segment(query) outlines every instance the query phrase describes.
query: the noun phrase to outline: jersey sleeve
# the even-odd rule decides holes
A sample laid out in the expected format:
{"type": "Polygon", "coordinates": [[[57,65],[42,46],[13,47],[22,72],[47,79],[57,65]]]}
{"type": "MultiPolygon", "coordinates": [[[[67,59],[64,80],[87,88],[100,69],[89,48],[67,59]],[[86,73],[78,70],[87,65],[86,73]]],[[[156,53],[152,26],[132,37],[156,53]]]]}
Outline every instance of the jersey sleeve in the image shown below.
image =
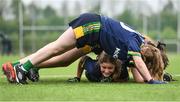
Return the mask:
{"type": "Polygon", "coordinates": [[[137,40],[139,39],[134,38],[129,41],[128,54],[130,56],[141,56],[140,52],[141,48],[142,41],[137,40]]]}

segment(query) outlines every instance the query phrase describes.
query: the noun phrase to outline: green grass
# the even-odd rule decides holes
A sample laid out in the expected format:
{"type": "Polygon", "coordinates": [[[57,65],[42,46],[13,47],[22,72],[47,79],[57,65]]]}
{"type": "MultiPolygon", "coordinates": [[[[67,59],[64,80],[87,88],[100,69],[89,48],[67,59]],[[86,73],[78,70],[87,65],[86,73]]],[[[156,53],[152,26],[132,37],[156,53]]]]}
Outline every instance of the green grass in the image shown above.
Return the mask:
{"type": "MultiPolygon", "coordinates": [[[[73,63],[73,64],[66,68],[44,69],[40,70],[40,75],[41,77],[39,82],[35,83],[29,82],[29,84],[25,85],[9,84],[1,71],[0,74],[1,77],[0,82],[0,101],[86,101],[140,101],[180,101],[180,76],[180,68],[179,70],[180,64],[180,55],[174,54],[169,54],[170,61],[170,65],[166,70],[172,74],[173,74],[175,79],[179,80],[179,81],[175,81],[168,84],[160,85],[139,84],[132,81],[131,81],[127,83],[105,83],[107,84],[99,83],[91,83],[87,81],[85,77],[83,77],[82,81],[79,83],[67,83],[66,80],[71,77],[75,76],[76,72],[76,70],[77,62],[73,63]]],[[[0,56],[0,64],[1,64],[7,61],[13,61],[19,58],[16,56],[0,56]]]]}

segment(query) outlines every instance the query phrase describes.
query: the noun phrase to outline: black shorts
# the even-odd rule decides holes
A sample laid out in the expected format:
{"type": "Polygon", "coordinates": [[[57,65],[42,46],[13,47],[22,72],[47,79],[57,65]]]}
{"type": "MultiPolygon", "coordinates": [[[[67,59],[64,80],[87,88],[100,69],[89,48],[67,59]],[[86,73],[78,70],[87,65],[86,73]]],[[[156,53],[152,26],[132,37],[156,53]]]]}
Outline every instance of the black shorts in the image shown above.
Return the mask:
{"type": "Polygon", "coordinates": [[[88,52],[92,51],[98,54],[102,51],[99,44],[99,37],[101,25],[100,20],[100,15],[88,13],[86,13],[79,16],[79,17],[75,19],[71,22],[69,24],[73,29],[75,34],[76,40],[77,38],[76,47],[78,48],[80,48],[87,47],[83,49],[87,51],[84,52],[88,52]]]}

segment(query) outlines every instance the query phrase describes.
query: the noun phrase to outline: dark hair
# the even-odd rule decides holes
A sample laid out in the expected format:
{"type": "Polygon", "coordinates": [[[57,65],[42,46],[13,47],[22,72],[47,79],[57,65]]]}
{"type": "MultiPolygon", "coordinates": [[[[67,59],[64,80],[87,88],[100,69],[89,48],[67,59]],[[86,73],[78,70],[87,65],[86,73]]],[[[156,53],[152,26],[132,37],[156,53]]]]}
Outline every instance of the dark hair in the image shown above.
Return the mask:
{"type": "Polygon", "coordinates": [[[119,59],[114,58],[111,56],[107,54],[103,51],[98,57],[98,61],[97,64],[101,65],[99,64],[106,62],[104,63],[108,62],[106,63],[113,63],[111,64],[115,65],[115,69],[112,75],[112,80],[113,82],[117,82],[119,79],[121,71],[121,67],[122,63],[119,59]]]}

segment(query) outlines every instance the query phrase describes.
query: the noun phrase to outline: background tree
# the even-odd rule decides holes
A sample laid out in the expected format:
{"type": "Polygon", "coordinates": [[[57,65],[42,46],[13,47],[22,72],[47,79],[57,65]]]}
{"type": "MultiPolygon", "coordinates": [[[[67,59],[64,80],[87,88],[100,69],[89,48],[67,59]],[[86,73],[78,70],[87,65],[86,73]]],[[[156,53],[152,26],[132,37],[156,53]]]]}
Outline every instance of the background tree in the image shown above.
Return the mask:
{"type": "Polygon", "coordinates": [[[64,24],[67,24],[68,22],[68,14],[69,16],[68,11],[68,4],[67,0],[63,0],[62,5],[62,15],[64,18],[64,24]]]}
{"type": "Polygon", "coordinates": [[[7,4],[7,0],[1,0],[0,5],[0,19],[2,19],[3,13],[5,10],[5,8],[7,4]]]}
{"type": "Polygon", "coordinates": [[[176,13],[174,9],[174,6],[172,1],[168,0],[168,2],[164,7],[161,13],[160,12],[161,16],[161,27],[162,27],[161,29],[162,33],[162,37],[165,38],[176,38],[177,24],[177,17],[176,13]]]}
{"type": "Polygon", "coordinates": [[[21,1],[19,0],[12,0],[11,7],[13,14],[15,17],[16,20],[18,17],[19,12],[18,14],[19,10],[18,12],[19,9],[18,8],[18,3],[21,1]]]}

